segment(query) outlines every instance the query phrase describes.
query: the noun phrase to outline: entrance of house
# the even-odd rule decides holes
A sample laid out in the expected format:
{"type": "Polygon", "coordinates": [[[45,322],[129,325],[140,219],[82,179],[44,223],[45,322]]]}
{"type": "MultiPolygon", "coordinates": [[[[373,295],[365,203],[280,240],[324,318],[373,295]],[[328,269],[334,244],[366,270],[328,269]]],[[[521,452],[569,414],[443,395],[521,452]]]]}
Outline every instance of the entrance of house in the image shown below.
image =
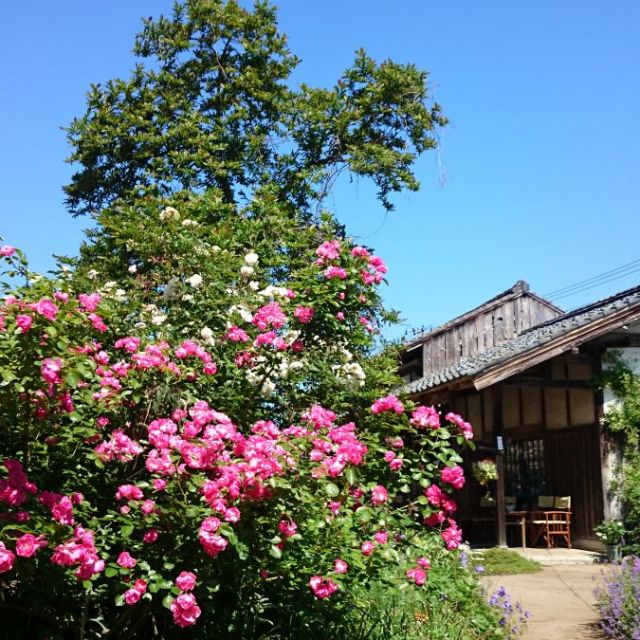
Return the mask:
{"type": "Polygon", "coordinates": [[[603,519],[603,498],[598,424],[581,427],[569,428],[556,431],[547,431],[539,438],[524,440],[507,440],[505,448],[505,495],[515,497],[517,510],[535,507],[539,495],[571,496],[572,539],[595,539],[593,530],[603,519]]]}

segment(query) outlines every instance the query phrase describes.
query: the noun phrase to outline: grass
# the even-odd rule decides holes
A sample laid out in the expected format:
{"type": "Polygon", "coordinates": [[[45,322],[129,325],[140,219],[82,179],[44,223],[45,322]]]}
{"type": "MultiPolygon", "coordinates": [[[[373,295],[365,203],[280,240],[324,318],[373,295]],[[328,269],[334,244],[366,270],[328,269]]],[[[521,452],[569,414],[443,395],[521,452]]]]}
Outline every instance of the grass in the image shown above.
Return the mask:
{"type": "Polygon", "coordinates": [[[537,562],[523,557],[516,552],[501,548],[496,547],[474,555],[474,561],[476,566],[481,565],[484,569],[484,575],[507,575],[531,573],[535,573],[541,569],[541,565],[537,562]]]}

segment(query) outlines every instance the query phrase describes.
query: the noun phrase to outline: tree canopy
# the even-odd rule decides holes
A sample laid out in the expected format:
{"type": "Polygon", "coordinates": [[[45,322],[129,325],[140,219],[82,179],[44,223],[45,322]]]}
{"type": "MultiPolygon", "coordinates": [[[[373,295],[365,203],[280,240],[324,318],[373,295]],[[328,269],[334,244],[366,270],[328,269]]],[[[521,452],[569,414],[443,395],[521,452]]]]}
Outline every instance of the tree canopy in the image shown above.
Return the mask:
{"type": "Polygon", "coordinates": [[[66,200],[72,215],[92,214],[120,200],[130,201],[149,196],[163,198],[184,190],[200,192],[214,189],[235,212],[260,195],[275,198],[291,217],[311,217],[342,170],[373,180],[384,208],[392,209],[391,195],[405,188],[416,190],[420,184],[412,168],[418,154],[437,146],[437,130],[447,123],[438,104],[430,101],[426,73],[411,64],[401,64],[388,60],[378,64],[362,50],[356,51],[355,60],[330,89],[302,85],[294,87],[290,76],[300,60],[288,49],[286,37],[278,31],[276,10],[266,2],[259,2],[249,11],[234,0],[188,0],[174,5],[172,17],[148,18],[136,39],[134,53],[141,59],[127,79],[116,79],[90,87],[85,115],[73,120],[66,133],[73,150],[69,160],[79,168],[65,188],[66,200]]]}

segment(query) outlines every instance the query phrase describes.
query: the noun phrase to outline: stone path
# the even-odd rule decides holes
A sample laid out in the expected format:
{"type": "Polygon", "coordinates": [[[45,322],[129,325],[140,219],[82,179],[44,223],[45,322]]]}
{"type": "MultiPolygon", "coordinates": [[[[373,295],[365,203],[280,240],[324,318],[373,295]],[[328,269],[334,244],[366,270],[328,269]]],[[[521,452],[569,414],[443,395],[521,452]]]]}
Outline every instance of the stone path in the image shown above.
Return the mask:
{"type": "Polygon", "coordinates": [[[532,616],[522,640],[599,640],[603,637],[597,626],[598,621],[593,590],[600,578],[603,565],[592,564],[584,565],[546,566],[538,573],[509,576],[493,576],[482,579],[490,589],[504,586],[513,599],[519,601],[525,609],[530,611],[532,616]]]}

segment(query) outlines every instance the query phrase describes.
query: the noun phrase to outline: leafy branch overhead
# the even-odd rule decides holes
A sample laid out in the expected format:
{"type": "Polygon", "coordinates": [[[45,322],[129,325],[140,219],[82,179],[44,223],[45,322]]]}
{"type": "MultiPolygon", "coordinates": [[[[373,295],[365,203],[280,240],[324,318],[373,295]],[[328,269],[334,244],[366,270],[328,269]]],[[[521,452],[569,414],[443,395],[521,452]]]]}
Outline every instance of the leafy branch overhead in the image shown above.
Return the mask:
{"type": "Polygon", "coordinates": [[[119,200],[129,201],[145,196],[164,197],[181,190],[217,190],[221,198],[236,210],[258,195],[275,198],[293,215],[308,218],[325,197],[336,176],[343,171],[373,180],[384,208],[391,210],[391,195],[405,188],[416,190],[420,184],[412,168],[417,155],[437,146],[437,131],[447,122],[438,105],[431,102],[427,87],[427,73],[410,64],[376,63],[362,49],[332,89],[292,85],[290,76],[300,61],[288,49],[286,37],[278,32],[275,8],[259,1],[251,12],[232,0],[189,0],[175,5],[172,16],[145,20],[143,29],[137,37],[134,52],[141,60],[128,79],[117,79],[93,86],[87,96],[87,113],[73,121],[66,131],[73,150],[69,160],[79,168],[65,189],[68,206],[74,215],[90,214],[119,200]]]}

